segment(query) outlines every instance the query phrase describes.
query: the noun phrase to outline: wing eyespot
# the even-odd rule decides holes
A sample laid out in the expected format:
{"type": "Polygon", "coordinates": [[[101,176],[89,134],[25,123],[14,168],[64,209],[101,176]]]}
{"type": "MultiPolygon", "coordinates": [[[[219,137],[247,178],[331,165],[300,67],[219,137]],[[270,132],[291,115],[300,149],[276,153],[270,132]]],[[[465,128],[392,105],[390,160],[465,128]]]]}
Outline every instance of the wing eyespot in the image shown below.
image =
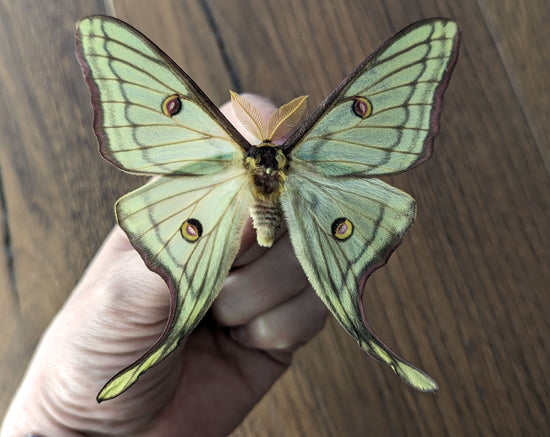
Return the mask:
{"type": "Polygon", "coordinates": [[[181,99],[180,99],[179,95],[170,95],[163,100],[162,105],[162,111],[166,116],[171,117],[177,114],[181,111],[182,107],[181,99]]]}
{"type": "Polygon", "coordinates": [[[352,222],[348,219],[344,217],[340,217],[333,221],[331,227],[331,231],[334,238],[340,241],[345,241],[350,238],[353,233],[354,229],[352,222]]]}
{"type": "Polygon", "coordinates": [[[368,99],[364,97],[354,97],[353,99],[352,110],[355,115],[363,119],[368,118],[372,113],[372,105],[368,99]]]}
{"type": "Polygon", "coordinates": [[[198,220],[193,218],[189,218],[182,224],[180,229],[183,237],[187,242],[193,243],[197,241],[202,235],[203,231],[202,224],[198,220]]]}

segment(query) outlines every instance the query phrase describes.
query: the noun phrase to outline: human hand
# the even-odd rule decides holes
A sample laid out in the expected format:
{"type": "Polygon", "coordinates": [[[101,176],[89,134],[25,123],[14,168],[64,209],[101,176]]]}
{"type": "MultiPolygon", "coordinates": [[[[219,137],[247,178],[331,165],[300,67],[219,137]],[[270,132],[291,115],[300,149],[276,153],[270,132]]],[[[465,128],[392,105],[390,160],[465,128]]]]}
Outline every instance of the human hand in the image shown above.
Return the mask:
{"type": "MultiPolygon", "coordinates": [[[[143,354],[163,331],[169,309],[168,289],[160,277],[148,270],[119,227],[112,231],[72,294],[46,331],[8,412],[1,433],[2,437],[20,436],[30,432],[42,436],[76,436],[81,435],[140,436],[225,435],[233,430],[289,365],[293,351],[312,337],[323,327],[327,312],[309,284],[293,252],[287,232],[283,233],[268,252],[256,245],[254,231],[248,223],[238,256],[219,296],[206,318],[176,351],[141,377],[139,382],[117,398],[98,404],[94,401],[98,391],[110,377],[143,354]]],[[[250,100],[267,115],[276,108],[269,101],[253,96],[250,100]]],[[[239,128],[230,106],[224,105],[221,110],[239,128]]]]}

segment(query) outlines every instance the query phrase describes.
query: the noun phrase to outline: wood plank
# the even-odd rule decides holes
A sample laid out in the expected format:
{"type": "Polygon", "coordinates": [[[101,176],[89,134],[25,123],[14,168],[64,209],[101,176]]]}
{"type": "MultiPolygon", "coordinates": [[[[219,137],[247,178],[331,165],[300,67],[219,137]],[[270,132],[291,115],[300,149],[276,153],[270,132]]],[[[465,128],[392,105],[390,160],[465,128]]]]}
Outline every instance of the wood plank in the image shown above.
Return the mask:
{"type": "MultiPolygon", "coordinates": [[[[2,170],[3,161],[0,161],[0,291],[0,331],[5,339],[18,338],[16,331],[20,325],[21,313],[19,294],[14,279],[14,268],[10,225],[8,211],[8,206],[6,196],[6,192],[2,170]]],[[[0,408],[8,403],[13,389],[5,378],[9,376],[14,367],[14,361],[9,359],[14,351],[8,342],[3,342],[0,346],[0,357],[3,368],[8,368],[0,376],[0,408]]]]}
{"type": "Polygon", "coordinates": [[[492,38],[500,56],[502,68],[506,71],[512,90],[516,95],[523,112],[523,116],[534,138],[540,149],[547,168],[550,172],[550,126],[547,121],[547,110],[550,105],[550,73],[548,69],[550,62],[550,56],[548,48],[550,44],[550,28],[548,24],[550,17],[550,2],[543,0],[526,2],[487,0],[481,0],[479,5],[491,33],[492,38]]]}

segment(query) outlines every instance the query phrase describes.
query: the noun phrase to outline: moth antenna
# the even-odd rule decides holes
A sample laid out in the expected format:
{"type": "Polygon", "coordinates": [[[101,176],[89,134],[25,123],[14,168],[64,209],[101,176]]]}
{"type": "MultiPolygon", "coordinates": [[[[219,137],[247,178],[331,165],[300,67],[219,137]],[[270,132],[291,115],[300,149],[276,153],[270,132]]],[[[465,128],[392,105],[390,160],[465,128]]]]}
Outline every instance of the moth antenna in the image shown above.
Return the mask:
{"type": "Polygon", "coordinates": [[[257,142],[256,144],[260,144],[266,139],[268,139],[268,134],[267,124],[263,115],[259,109],[251,103],[244,97],[233,91],[230,90],[232,107],[238,120],[257,142]]]}
{"type": "Polygon", "coordinates": [[[305,95],[296,98],[281,107],[272,113],[267,122],[267,130],[268,134],[267,138],[270,140],[283,137],[296,127],[301,120],[305,111],[307,104],[306,99],[309,97],[305,95]]]}

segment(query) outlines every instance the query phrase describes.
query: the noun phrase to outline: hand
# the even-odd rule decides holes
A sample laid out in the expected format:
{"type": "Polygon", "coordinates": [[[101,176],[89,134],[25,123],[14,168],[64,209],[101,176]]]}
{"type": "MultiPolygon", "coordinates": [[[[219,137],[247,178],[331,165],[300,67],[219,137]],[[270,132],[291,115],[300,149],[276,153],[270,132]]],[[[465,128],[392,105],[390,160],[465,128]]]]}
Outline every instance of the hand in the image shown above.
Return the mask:
{"type": "MultiPolygon", "coordinates": [[[[256,245],[254,232],[249,223],[245,232],[240,252],[218,298],[206,318],[172,355],[143,375],[135,385],[115,399],[97,404],[94,397],[109,378],[142,355],[162,332],[167,319],[169,300],[167,287],[159,276],[149,271],[122,231],[117,227],[112,231],[72,294],[46,331],[8,412],[1,433],[2,437],[20,436],[32,433],[42,436],[108,435],[113,436],[181,436],[185,435],[218,436],[231,432],[289,365],[293,352],[323,328],[327,310],[314,293],[294,255],[287,232],[283,233],[268,252],[256,245]]],[[[276,108],[269,102],[255,96],[249,98],[267,114],[276,108]]],[[[230,106],[224,105],[221,110],[238,126],[230,106]]]]}

